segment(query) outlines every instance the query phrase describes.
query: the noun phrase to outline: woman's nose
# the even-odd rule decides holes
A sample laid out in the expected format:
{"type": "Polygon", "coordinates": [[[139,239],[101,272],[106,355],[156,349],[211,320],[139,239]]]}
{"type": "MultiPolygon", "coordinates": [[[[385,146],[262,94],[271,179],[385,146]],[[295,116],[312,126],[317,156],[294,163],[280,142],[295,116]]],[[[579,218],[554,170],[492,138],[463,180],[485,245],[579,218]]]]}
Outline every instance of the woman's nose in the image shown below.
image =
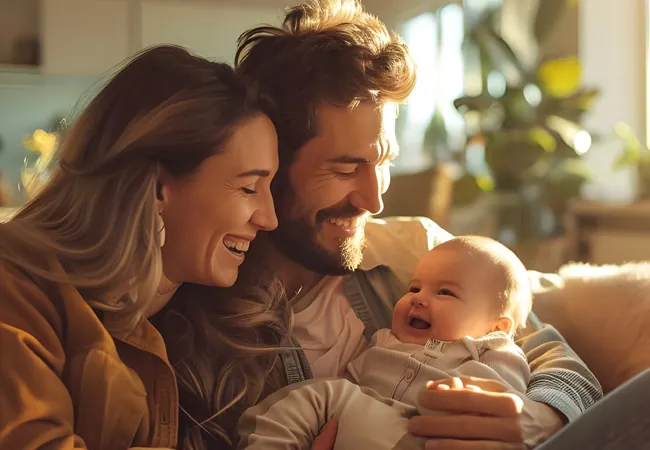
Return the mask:
{"type": "Polygon", "coordinates": [[[269,191],[268,197],[258,208],[253,215],[251,220],[255,226],[264,231],[271,231],[278,227],[278,220],[275,212],[273,200],[269,191]]]}

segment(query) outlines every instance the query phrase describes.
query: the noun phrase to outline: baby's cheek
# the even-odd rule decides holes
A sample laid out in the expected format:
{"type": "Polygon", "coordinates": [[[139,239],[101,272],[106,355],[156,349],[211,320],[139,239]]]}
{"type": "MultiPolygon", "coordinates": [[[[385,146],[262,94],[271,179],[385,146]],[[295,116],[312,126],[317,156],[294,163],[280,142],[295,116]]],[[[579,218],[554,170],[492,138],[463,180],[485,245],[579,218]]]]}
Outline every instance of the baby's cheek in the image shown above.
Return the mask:
{"type": "Polygon", "coordinates": [[[398,302],[395,307],[393,313],[391,330],[394,335],[399,338],[403,337],[404,333],[404,328],[406,325],[408,314],[408,310],[406,309],[398,302]]]}
{"type": "Polygon", "coordinates": [[[404,342],[405,338],[405,336],[402,329],[399,327],[393,326],[391,330],[391,332],[399,341],[404,342]]]}
{"type": "Polygon", "coordinates": [[[452,308],[441,309],[432,314],[433,315],[437,329],[446,333],[453,332],[458,329],[467,328],[467,325],[472,323],[471,314],[452,308]]]}

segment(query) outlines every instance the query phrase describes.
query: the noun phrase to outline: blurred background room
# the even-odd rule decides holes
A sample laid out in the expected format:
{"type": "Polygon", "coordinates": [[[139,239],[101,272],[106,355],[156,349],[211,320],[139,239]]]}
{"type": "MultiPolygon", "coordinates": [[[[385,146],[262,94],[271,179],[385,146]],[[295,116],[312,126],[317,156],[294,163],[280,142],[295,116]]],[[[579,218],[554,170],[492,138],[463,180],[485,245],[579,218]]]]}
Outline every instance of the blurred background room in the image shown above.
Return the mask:
{"type": "MultiPolygon", "coordinates": [[[[550,271],[571,260],[601,264],[650,259],[650,150],[648,146],[648,0],[382,0],[364,0],[365,6],[405,38],[418,65],[419,80],[411,99],[401,108],[395,131],[402,151],[392,170],[393,182],[385,198],[385,215],[427,215],[454,234],[481,234],[495,237],[515,250],[531,269],[550,271]]],[[[233,63],[236,37],[247,28],[264,23],[278,24],[284,7],[300,2],[296,0],[0,0],[0,220],[6,219],[16,207],[25,202],[56,163],[56,147],[66,127],[116,66],[139,50],[158,43],[180,44],[203,56],[233,63]]]]}

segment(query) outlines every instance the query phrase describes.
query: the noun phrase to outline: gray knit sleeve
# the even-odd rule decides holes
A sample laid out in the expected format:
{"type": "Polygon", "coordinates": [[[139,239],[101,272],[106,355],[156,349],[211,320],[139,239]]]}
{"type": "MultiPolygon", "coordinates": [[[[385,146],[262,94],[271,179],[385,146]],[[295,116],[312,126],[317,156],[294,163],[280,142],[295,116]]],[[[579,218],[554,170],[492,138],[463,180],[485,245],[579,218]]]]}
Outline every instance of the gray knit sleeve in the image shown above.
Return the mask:
{"type": "Polygon", "coordinates": [[[527,391],[527,397],[535,401],[547,404],[564,414],[569,421],[573,420],[602,397],[603,393],[599,382],[586,365],[570,347],[558,331],[550,325],[542,325],[539,329],[517,340],[517,343],[525,353],[531,369],[531,377],[527,391]]]}

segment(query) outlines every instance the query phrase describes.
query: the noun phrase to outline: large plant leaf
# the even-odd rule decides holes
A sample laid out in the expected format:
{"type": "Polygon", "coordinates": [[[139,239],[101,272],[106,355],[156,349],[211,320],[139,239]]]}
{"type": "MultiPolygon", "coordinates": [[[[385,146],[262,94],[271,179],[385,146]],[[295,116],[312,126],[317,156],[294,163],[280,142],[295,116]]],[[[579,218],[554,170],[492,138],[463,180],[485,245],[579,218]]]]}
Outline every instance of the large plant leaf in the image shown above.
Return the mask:
{"type": "Polygon", "coordinates": [[[452,192],[452,203],[459,206],[468,205],[475,201],[483,192],[476,179],[471,174],[466,174],[454,182],[452,192]]]}
{"type": "Polygon", "coordinates": [[[538,114],[542,117],[547,117],[551,115],[555,115],[577,123],[581,123],[583,117],[592,107],[599,94],[598,89],[580,89],[578,92],[565,98],[559,98],[548,95],[543,95],[541,103],[537,107],[538,114]]]}
{"type": "Polygon", "coordinates": [[[489,63],[483,60],[483,67],[487,66],[491,69],[500,71],[505,77],[508,82],[518,84],[523,83],[528,77],[527,70],[522,62],[510,46],[500,34],[497,28],[497,18],[499,13],[499,9],[492,9],[485,13],[475,26],[468,33],[469,40],[477,47],[489,58],[489,63]]]}
{"type": "Polygon", "coordinates": [[[436,110],[425,132],[423,143],[424,151],[432,157],[434,162],[439,161],[441,156],[439,153],[442,146],[443,147],[447,147],[448,135],[444,118],[438,107],[436,110]]]}
{"type": "Polygon", "coordinates": [[[560,100],[558,105],[558,109],[563,110],[578,109],[583,111],[587,111],[591,109],[599,94],[599,90],[592,88],[586,88],[580,90],[574,94],[560,100]]]}
{"type": "Polygon", "coordinates": [[[523,128],[529,126],[534,126],[538,124],[536,109],[530,105],[526,99],[522,87],[506,88],[506,92],[501,101],[504,108],[505,115],[503,123],[503,127],[513,129],[523,128]]]}
{"type": "Polygon", "coordinates": [[[544,144],[540,143],[540,136],[537,129],[533,132],[529,129],[502,131],[494,134],[486,141],[485,160],[492,173],[497,189],[502,188],[504,182],[510,183],[514,180],[523,180],[526,174],[547,151],[544,144]]]}
{"type": "Polygon", "coordinates": [[[493,70],[497,70],[503,74],[508,84],[524,84],[529,77],[527,70],[509,45],[494,29],[484,25],[480,25],[475,31],[477,45],[483,52],[489,56],[490,65],[493,70]]]}
{"type": "Polygon", "coordinates": [[[477,96],[467,96],[458,98],[454,100],[454,105],[457,110],[462,113],[465,113],[469,111],[477,111],[481,112],[486,110],[494,103],[495,99],[487,94],[482,94],[477,96]]]}
{"type": "Polygon", "coordinates": [[[583,184],[590,179],[591,174],[585,163],[579,159],[567,159],[555,167],[544,180],[542,187],[542,198],[545,204],[558,216],[562,215],[566,210],[567,203],[573,198],[580,196],[583,184]]]}
{"type": "Polygon", "coordinates": [[[555,28],[555,26],[559,19],[566,12],[567,4],[567,0],[538,0],[539,5],[534,24],[534,35],[538,44],[542,44],[555,28]]]}
{"type": "MultiPolygon", "coordinates": [[[[623,146],[623,150],[619,156],[614,160],[613,167],[615,170],[627,167],[633,167],[640,164],[642,156],[642,145],[638,138],[630,126],[624,123],[620,123],[615,126],[614,132],[621,141],[623,146]]],[[[645,152],[649,152],[646,148],[645,152]]]]}
{"type": "Polygon", "coordinates": [[[546,117],[545,124],[547,128],[558,135],[571,150],[566,156],[571,157],[584,154],[591,148],[591,135],[579,124],[575,122],[553,114],[546,117]]]}
{"type": "Polygon", "coordinates": [[[545,129],[541,127],[535,127],[530,130],[529,134],[529,138],[532,142],[537,144],[547,152],[549,153],[554,152],[557,148],[557,141],[555,137],[545,129]]]}

